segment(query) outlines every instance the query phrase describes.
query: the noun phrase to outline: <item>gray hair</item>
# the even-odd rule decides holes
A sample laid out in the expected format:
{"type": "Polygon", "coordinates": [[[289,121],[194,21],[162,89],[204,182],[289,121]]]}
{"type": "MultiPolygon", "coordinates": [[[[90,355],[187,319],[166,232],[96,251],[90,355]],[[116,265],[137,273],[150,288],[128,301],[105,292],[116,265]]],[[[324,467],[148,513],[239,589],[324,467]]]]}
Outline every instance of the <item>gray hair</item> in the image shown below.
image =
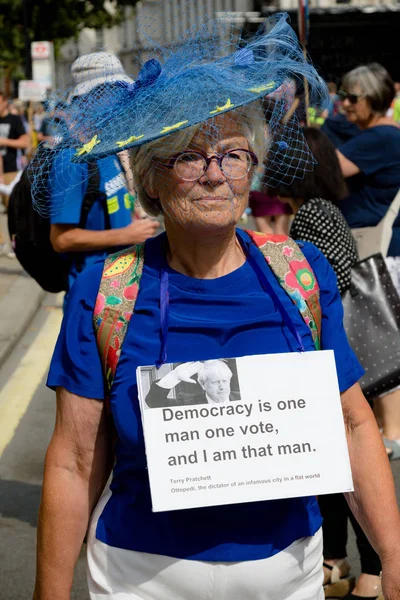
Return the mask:
{"type": "Polygon", "coordinates": [[[359,88],[362,93],[366,96],[370,104],[372,111],[379,114],[385,114],[390,107],[395,95],[395,90],[393,82],[389,74],[384,67],[377,63],[371,63],[373,64],[360,66],[352,70],[345,75],[342,86],[346,92],[355,93],[355,88],[359,88]]]}
{"type": "MultiPolygon", "coordinates": [[[[152,186],[157,172],[153,163],[153,157],[165,159],[186,149],[196,135],[205,124],[201,123],[169,135],[167,144],[165,138],[160,138],[131,151],[131,159],[135,187],[140,205],[149,215],[156,216],[161,215],[161,207],[158,199],[151,198],[145,190],[145,186],[152,186]]],[[[266,131],[267,126],[258,102],[253,103],[239,108],[228,114],[236,116],[249,143],[249,149],[255,153],[261,165],[264,160],[268,147],[266,131]]]]}
{"type": "Polygon", "coordinates": [[[228,376],[230,380],[232,377],[232,372],[226,363],[222,360],[208,360],[210,361],[205,361],[198,371],[198,380],[199,384],[203,387],[205,382],[211,375],[215,374],[223,376],[228,376]]]}

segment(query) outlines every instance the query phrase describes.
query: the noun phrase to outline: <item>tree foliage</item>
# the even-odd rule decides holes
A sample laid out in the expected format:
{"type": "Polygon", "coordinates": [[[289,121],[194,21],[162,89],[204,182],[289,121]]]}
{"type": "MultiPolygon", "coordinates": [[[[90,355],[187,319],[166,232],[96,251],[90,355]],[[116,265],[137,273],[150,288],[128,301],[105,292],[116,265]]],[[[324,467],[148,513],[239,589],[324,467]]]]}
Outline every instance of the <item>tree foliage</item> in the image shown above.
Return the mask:
{"type": "Polygon", "coordinates": [[[90,27],[97,28],[114,26],[122,20],[124,6],[137,4],[138,0],[76,0],[0,0],[0,66],[12,72],[25,62],[26,33],[28,42],[35,40],[44,40],[53,41],[57,50],[63,42],[72,37],[76,37],[84,27],[90,27]]]}

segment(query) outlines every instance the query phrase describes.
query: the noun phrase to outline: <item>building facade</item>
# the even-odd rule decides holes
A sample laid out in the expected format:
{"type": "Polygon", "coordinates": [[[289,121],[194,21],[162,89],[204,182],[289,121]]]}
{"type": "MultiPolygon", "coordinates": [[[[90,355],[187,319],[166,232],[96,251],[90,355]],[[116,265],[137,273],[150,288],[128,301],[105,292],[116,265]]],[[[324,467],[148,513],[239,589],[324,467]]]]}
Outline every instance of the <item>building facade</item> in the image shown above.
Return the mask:
{"type": "MultiPolygon", "coordinates": [[[[255,31],[269,14],[282,11],[288,11],[293,26],[296,30],[298,0],[196,0],[192,3],[185,0],[143,0],[134,7],[126,7],[124,21],[120,26],[103,30],[84,29],[76,40],[71,40],[63,46],[56,63],[56,82],[58,87],[67,82],[71,64],[79,55],[99,50],[114,52],[118,55],[126,71],[135,78],[141,65],[146,59],[146,50],[150,42],[143,33],[138,33],[138,23],[148,22],[150,37],[162,46],[176,42],[194,23],[221,15],[240,29],[250,33],[255,31]]],[[[378,0],[309,0],[310,14],[310,32],[308,50],[314,64],[325,79],[339,82],[345,72],[362,63],[379,62],[387,68],[395,80],[400,80],[400,68],[395,51],[395,41],[400,30],[400,2],[382,2],[378,0]]]]}
{"type": "MultiPolygon", "coordinates": [[[[133,7],[125,7],[125,21],[119,26],[103,30],[84,29],[76,40],[70,40],[62,47],[56,62],[56,81],[58,88],[67,80],[71,64],[78,56],[98,50],[103,50],[112,52],[118,55],[127,73],[136,76],[142,62],[146,59],[146,49],[149,45],[149,40],[146,35],[146,31],[153,41],[163,46],[176,42],[183,35],[194,25],[220,14],[233,13],[237,15],[244,15],[253,9],[253,0],[197,0],[190,2],[186,0],[142,0],[133,7]],[[138,22],[141,26],[142,32],[138,32],[138,22]]],[[[244,23],[245,16],[239,18],[238,26],[244,23]]],[[[259,13],[254,14],[259,17],[259,13]]]]}

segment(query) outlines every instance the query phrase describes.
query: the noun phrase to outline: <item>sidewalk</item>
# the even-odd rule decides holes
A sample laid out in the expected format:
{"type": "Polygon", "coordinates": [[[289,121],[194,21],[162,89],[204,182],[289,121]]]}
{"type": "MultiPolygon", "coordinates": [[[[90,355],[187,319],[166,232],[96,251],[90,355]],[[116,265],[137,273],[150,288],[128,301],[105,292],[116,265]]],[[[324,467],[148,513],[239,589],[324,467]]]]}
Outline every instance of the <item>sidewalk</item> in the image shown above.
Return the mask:
{"type": "MultiPolygon", "coordinates": [[[[28,326],[38,309],[44,297],[45,293],[32,278],[27,275],[22,269],[17,259],[11,259],[5,256],[0,256],[0,365],[4,362],[19,339],[28,326]]],[[[0,214],[0,226],[4,235],[7,229],[6,215],[0,214]]]]}

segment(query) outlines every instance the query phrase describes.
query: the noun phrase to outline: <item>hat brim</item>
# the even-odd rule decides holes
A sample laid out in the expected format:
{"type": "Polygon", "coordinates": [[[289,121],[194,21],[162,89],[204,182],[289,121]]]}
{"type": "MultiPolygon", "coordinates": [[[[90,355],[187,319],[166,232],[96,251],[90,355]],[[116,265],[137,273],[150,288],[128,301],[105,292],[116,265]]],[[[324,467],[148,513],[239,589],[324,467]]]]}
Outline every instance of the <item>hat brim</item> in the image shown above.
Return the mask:
{"type": "Polygon", "coordinates": [[[178,93],[174,81],[167,83],[163,89],[138,91],[134,96],[127,91],[120,93],[113,103],[109,102],[109,119],[106,123],[103,119],[101,131],[77,148],[73,160],[79,162],[102,158],[121,151],[143,145],[154,140],[168,136],[173,133],[196,125],[265,97],[280,87],[283,81],[267,81],[254,86],[250,81],[248,88],[241,91],[230,89],[216,88],[214,80],[203,81],[201,101],[198,97],[198,81],[180,82],[178,93]],[[112,105],[117,106],[124,106],[123,114],[116,110],[118,116],[110,109],[112,105]],[[145,115],[137,109],[144,106],[147,110],[145,115]]]}
{"type": "MultiPolygon", "coordinates": [[[[125,83],[121,80],[97,96],[93,93],[89,102],[71,107],[71,137],[64,144],[75,149],[73,160],[78,163],[98,159],[129,149],[137,147],[207,121],[269,96],[290,80],[307,81],[311,101],[323,99],[326,86],[313,67],[304,58],[303,51],[284,14],[279,14],[270,19],[269,24],[242,47],[232,52],[231,39],[221,42],[221,38],[214,34],[215,45],[202,37],[199,32],[174,51],[165,51],[163,65],[154,59],[145,63],[134,84],[125,83]]],[[[293,98],[291,94],[285,93],[279,99],[280,108],[269,123],[269,129],[274,129],[289,108],[293,98]]]]}

